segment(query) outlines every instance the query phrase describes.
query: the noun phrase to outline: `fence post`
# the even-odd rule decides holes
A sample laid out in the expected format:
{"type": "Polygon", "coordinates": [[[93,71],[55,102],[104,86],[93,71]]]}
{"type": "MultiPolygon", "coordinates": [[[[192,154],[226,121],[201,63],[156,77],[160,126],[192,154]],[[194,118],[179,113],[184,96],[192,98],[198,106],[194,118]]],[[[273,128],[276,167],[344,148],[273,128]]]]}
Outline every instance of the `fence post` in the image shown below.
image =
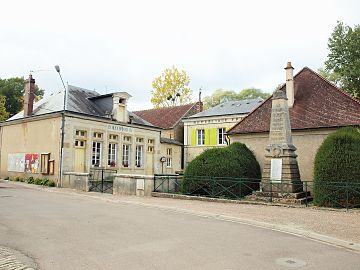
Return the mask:
{"type": "Polygon", "coordinates": [[[240,183],[238,184],[240,184],[239,193],[239,199],[243,198],[242,197],[242,186],[241,188],[242,184],[242,180],[244,179],[240,179],[240,183]]]}
{"type": "Polygon", "coordinates": [[[167,176],[167,181],[168,179],[167,183],[168,181],[168,186],[167,193],[169,193],[169,188],[170,182],[169,184],[170,180],[170,176],[167,176]]]}
{"type": "Polygon", "coordinates": [[[101,169],[101,191],[103,194],[104,190],[103,186],[104,184],[104,171],[105,170],[101,169]]]}
{"type": "Polygon", "coordinates": [[[305,181],[305,187],[306,201],[305,202],[307,208],[308,205],[308,199],[307,186],[307,181],[305,181]]]}
{"type": "Polygon", "coordinates": [[[272,203],[272,182],[273,181],[269,180],[270,186],[270,203],[272,203]]]}
{"type": "Polygon", "coordinates": [[[156,192],[156,176],[154,173],[153,182],[153,192],[156,192]]]}
{"type": "Polygon", "coordinates": [[[208,194],[212,196],[210,197],[214,197],[214,185],[215,187],[214,183],[215,179],[214,181],[214,177],[210,177],[211,183],[210,187],[211,185],[211,194],[208,194]]]}
{"type": "Polygon", "coordinates": [[[349,181],[347,179],[346,184],[346,210],[348,210],[349,206],[349,184],[348,186],[349,181]]]}

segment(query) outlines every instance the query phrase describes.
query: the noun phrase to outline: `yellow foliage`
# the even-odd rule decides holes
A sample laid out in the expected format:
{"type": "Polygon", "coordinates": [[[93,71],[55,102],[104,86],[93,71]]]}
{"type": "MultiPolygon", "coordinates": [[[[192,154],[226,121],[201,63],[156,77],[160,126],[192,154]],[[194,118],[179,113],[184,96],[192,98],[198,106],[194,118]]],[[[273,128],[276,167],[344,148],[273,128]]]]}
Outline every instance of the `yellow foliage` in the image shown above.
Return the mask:
{"type": "Polygon", "coordinates": [[[190,103],[192,100],[191,90],[188,86],[190,82],[190,79],[184,70],[180,71],[172,65],[172,68],[167,68],[159,77],[155,78],[152,83],[152,87],[151,94],[152,92],[152,97],[151,101],[155,108],[164,107],[175,106],[190,103]]]}

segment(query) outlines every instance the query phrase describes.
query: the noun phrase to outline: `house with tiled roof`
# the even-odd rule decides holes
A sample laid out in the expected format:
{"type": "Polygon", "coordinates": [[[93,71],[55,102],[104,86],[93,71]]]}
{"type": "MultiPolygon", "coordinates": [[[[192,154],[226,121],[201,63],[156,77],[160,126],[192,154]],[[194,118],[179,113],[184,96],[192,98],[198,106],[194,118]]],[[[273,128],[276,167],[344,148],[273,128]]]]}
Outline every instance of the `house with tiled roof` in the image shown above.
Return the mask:
{"type": "Polygon", "coordinates": [[[162,129],[162,138],[172,139],[177,141],[183,143],[184,133],[183,128],[183,124],[182,119],[190,116],[202,111],[202,102],[198,102],[184,105],[167,107],[150,109],[146,110],[138,111],[133,111],[134,114],[150,123],[154,126],[162,129]]]}
{"type": "MultiPolygon", "coordinates": [[[[297,149],[296,153],[302,180],[312,180],[315,155],[323,140],[330,134],[342,127],[351,126],[360,126],[360,104],[359,100],[355,99],[339,88],[319,75],[308,67],[305,67],[293,77],[294,85],[293,90],[288,91],[285,84],[280,87],[280,91],[285,91],[290,101],[289,108],[290,122],[293,138],[293,143],[297,149]]],[[[231,142],[241,142],[246,144],[254,153],[262,168],[263,168],[265,157],[265,149],[269,142],[269,136],[271,112],[272,96],[260,104],[250,114],[240,121],[227,132],[231,142]]]]}
{"type": "Polygon", "coordinates": [[[207,149],[217,147],[222,147],[226,146],[228,142],[225,133],[229,129],[236,123],[243,118],[264,100],[260,98],[253,99],[225,102],[219,105],[193,115],[183,119],[184,127],[184,156],[185,164],[187,164],[193,160],[197,156],[207,149]]]}
{"type": "Polygon", "coordinates": [[[162,157],[167,156],[167,173],[174,173],[181,169],[182,149],[182,144],[172,139],[161,139],[162,129],[154,125],[137,115],[127,110],[127,105],[131,96],[126,92],[115,92],[110,94],[102,95],[95,91],[69,85],[63,91],[56,91],[46,98],[34,103],[35,80],[30,76],[25,85],[24,110],[13,116],[5,122],[0,122],[0,177],[22,177],[47,178],[52,180],[60,186],[64,186],[68,183],[66,175],[83,175],[95,170],[109,170],[124,174],[151,175],[155,173],[162,173],[164,164],[162,157]]]}

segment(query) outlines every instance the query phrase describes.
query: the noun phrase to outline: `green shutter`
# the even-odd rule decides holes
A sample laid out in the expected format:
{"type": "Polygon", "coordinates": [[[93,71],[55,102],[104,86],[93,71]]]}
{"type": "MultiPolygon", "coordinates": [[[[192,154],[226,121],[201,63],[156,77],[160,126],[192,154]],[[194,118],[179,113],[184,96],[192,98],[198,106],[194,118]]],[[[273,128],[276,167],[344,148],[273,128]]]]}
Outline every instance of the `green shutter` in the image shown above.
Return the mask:
{"type": "Polygon", "coordinates": [[[191,131],[191,145],[194,146],[196,145],[196,130],[194,127],[191,131]]]}
{"type": "Polygon", "coordinates": [[[217,128],[210,128],[210,145],[217,145],[217,128]]]}
{"type": "Polygon", "coordinates": [[[210,134],[209,129],[204,129],[204,137],[205,135],[204,141],[206,142],[203,144],[207,146],[210,145],[210,136],[209,136],[210,134]]]}

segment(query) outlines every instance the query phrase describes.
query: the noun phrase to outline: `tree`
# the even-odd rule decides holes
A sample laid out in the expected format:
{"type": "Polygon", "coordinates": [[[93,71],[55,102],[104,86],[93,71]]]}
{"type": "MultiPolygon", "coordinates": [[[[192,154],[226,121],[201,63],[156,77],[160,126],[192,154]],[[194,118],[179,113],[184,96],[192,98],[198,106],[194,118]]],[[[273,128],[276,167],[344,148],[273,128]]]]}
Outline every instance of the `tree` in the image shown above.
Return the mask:
{"type": "Polygon", "coordinates": [[[360,25],[355,25],[353,29],[342,22],[338,22],[331,36],[328,41],[328,48],[330,51],[325,62],[325,70],[330,74],[335,74],[334,77],[339,76],[338,83],[343,89],[356,98],[360,98],[360,25]]]}
{"type": "Polygon", "coordinates": [[[229,90],[219,89],[215,91],[214,92],[211,96],[208,96],[204,98],[204,108],[207,109],[218,105],[221,103],[228,101],[234,101],[248,99],[263,98],[263,99],[267,98],[270,94],[262,92],[262,90],[255,88],[246,88],[237,93],[235,91],[229,90]]]}
{"type": "MultiPolygon", "coordinates": [[[[0,79],[0,95],[6,98],[5,106],[6,110],[9,114],[10,117],[22,110],[23,105],[24,85],[26,80],[22,77],[13,77],[15,78],[4,79],[0,79]]],[[[36,84],[35,89],[36,100],[39,100],[44,95],[44,90],[40,89],[36,84]]]]}
{"type": "Polygon", "coordinates": [[[6,98],[4,96],[0,96],[0,121],[5,121],[7,118],[8,120],[9,114],[6,110],[5,106],[6,98]]]}
{"type": "Polygon", "coordinates": [[[191,91],[189,87],[190,79],[184,70],[179,71],[178,69],[173,66],[172,68],[167,68],[159,77],[155,78],[152,84],[152,88],[151,92],[153,96],[152,95],[151,102],[155,108],[173,106],[185,104],[189,103],[192,99],[191,95],[191,91]]]}

